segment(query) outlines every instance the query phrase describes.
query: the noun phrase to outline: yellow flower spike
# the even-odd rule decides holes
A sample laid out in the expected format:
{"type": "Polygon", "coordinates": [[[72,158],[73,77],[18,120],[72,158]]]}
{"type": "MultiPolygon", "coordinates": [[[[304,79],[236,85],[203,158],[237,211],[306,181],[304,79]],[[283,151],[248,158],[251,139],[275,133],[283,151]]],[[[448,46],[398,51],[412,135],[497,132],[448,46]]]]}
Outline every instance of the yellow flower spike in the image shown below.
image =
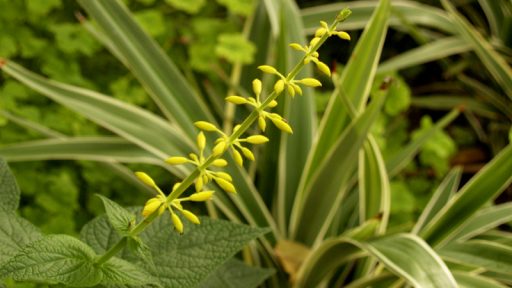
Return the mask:
{"type": "Polygon", "coordinates": [[[191,222],[195,224],[200,224],[200,220],[199,219],[196,215],[191,212],[187,210],[181,210],[181,212],[185,218],[189,220],[191,222]]]}
{"type": "Polygon", "coordinates": [[[303,78],[305,79],[298,80],[295,82],[303,84],[310,87],[318,87],[322,86],[321,82],[316,79],[312,78],[303,78]]]}
{"type": "MultiPolygon", "coordinates": [[[[153,213],[157,210],[162,206],[163,207],[161,199],[157,197],[155,197],[150,199],[145,203],[142,213],[143,217],[147,217],[153,213]]],[[[165,206],[164,209],[160,209],[159,214],[161,214],[163,210],[164,212],[165,206]]]]}
{"type": "Polygon", "coordinates": [[[178,156],[174,156],[166,159],[165,162],[171,165],[177,165],[187,163],[189,160],[185,157],[178,156]]]}
{"type": "Polygon", "coordinates": [[[293,86],[292,85],[288,85],[287,87],[288,93],[291,97],[294,97],[296,92],[293,86]]]}
{"type": "Polygon", "coordinates": [[[277,81],[274,86],[274,90],[276,94],[280,94],[284,89],[285,84],[284,80],[281,79],[277,81]]]}
{"type": "Polygon", "coordinates": [[[201,130],[206,131],[212,132],[213,131],[218,131],[218,128],[213,124],[209,122],[205,121],[198,121],[194,123],[195,126],[201,130]]]}
{"type": "Polygon", "coordinates": [[[245,141],[252,144],[263,144],[269,141],[270,140],[266,137],[262,135],[253,135],[246,138],[245,141]]]}
{"type": "Polygon", "coordinates": [[[239,166],[243,167],[243,159],[241,155],[237,150],[233,149],[232,152],[233,150],[233,156],[235,161],[239,166]]]}
{"type": "Polygon", "coordinates": [[[320,37],[314,37],[310,42],[310,47],[313,47],[317,45],[320,40],[320,37]]]}
{"type": "Polygon", "coordinates": [[[202,202],[210,200],[213,196],[214,195],[214,191],[208,190],[210,191],[204,191],[195,193],[188,197],[188,200],[196,202],[202,202]]]}
{"type": "Polygon", "coordinates": [[[216,156],[220,155],[226,150],[227,146],[225,141],[220,141],[220,142],[216,144],[212,151],[213,155],[216,156]]]}
{"type": "Polygon", "coordinates": [[[260,115],[258,119],[258,125],[260,129],[264,132],[266,128],[266,122],[264,116],[262,116],[260,115]]]}
{"type": "Polygon", "coordinates": [[[217,176],[214,180],[223,190],[229,193],[236,193],[236,190],[233,184],[226,180],[218,177],[217,176]]]}
{"type": "Polygon", "coordinates": [[[145,184],[151,187],[156,187],[156,184],[152,178],[147,174],[143,172],[135,172],[136,177],[140,180],[145,184]]]}
{"type": "Polygon", "coordinates": [[[239,105],[241,104],[245,104],[249,103],[249,101],[243,97],[239,96],[229,96],[225,98],[226,101],[231,103],[239,105]]]}
{"type": "Polygon", "coordinates": [[[277,106],[278,104],[279,103],[275,100],[272,100],[268,105],[267,107],[269,108],[273,108],[277,106]]]}
{"type": "Polygon", "coordinates": [[[300,51],[307,52],[307,51],[304,47],[297,43],[292,43],[288,45],[290,46],[290,47],[298,51],[300,51]]]}
{"type": "Polygon", "coordinates": [[[316,64],[316,65],[319,70],[323,73],[330,77],[331,76],[331,72],[328,66],[325,63],[318,61],[314,63],[316,64]]]}
{"type": "Polygon", "coordinates": [[[279,75],[280,73],[273,67],[269,65],[262,65],[258,67],[258,69],[265,73],[279,75]]]}
{"type": "Polygon", "coordinates": [[[271,120],[276,127],[282,131],[291,134],[293,134],[293,131],[291,127],[284,119],[279,116],[280,117],[270,117],[271,120]]]}
{"type": "Polygon", "coordinates": [[[197,143],[199,151],[203,151],[206,145],[206,138],[203,132],[202,131],[198,133],[197,139],[197,143]]]}
{"type": "Polygon", "coordinates": [[[214,166],[219,167],[223,167],[227,166],[228,163],[227,162],[225,159],[217,159],[212,162],[213,167],[214,166]]]}
{"type": "Polygon", "coordinates": [[[183,224],[181,220],[175,213],[171,212],[171,218],[174,226],[177,231],[181,234],[183,233],[183,224]]]}
{"type": "Polygon", "coordinates": [[[258,79],[254,79],[252,82],[253,91],[257,97],[258,96],[261,94],[262,88],[262,82],[258,79]]]}
{"type": "Polygon", "coordinates": [[[256,160],[255,159],[254,155],[251,151],[251,150],[245,147],[242,147],[240,148],[244,156],[248,159],[252,161],[256,160]]]}
{"type": "Polygon", "coordinates": [[[196,191],[201,191],[203,187],[203,183],[204,184],[202,176],[198,176],[200,177],[196,178],[195,183],[195,187],[196,191]]]}
{"type": "Polygon", "coordinates": [[[315,37],[322,37],[328,30],[322,27],[320,28],[318,28],[315,32],[315,37]]]}
{"type": "Polygon", "coordinates": [[[232,176],[225,172],[216,172],[216,176],[217,176],[230,182],[232,182],[232,176]]]}

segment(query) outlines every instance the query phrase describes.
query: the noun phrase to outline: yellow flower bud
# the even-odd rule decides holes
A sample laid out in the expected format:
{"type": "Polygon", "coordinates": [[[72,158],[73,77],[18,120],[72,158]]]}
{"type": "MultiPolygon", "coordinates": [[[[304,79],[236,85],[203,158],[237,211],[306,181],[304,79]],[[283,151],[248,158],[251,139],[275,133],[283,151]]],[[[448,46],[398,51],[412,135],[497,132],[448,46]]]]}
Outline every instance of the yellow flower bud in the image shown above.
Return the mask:
{"type": "Polygon", "coordinates": [[[350,35],[346,32],[342,31],[335,32],[335,34],[340,38],[344,40],[346,40],[350,41],[351,39],[350,35]]]}
{"type": "Polygon", "coordinates": [[[331,72],[329,68],[325,63],[318,61],[316,63],[317,68],[323,73],[330,77],[331,76],[331,72]]]}
{"type": "Polygon", "coordinates": [[[243,159],[241,155],[237,150],[233,150],[233,156],[235,161],[238,165],[242,167],[243,165],[243,159]]]}
{"type": "Polygon", "coordinates": [[[262,90],[262,82],[258,79],[254,79],[252,83],[253,91],[255,94],[256,95],[260,95],[262,90]]]}
{"type": "Polygon", "coordinates": [[[214,191],[201,191],[203,192],[199,192],[195,193],[188,197],[190,201],[199,202],[201,202],[206,201],[211,199],[214,193],[214,191]]]}
{"type": "Polygon", "coordinates": [[[181,220],[176,214],[172,213],[171,214],[171,218],[174,226],[177,231],[181,234],[183,233],[183,224],[181,220]]]}
{"type": "Polygon", "coordinates": [[[328,30],[322,27],[320,28],[318,28],[315,32],[315,37],[322,37],[327,31],[328,30]]]}
{"type": "Polygon", "coordinates": [[[187,210],[181,210],[181,212],[185,218],[186,218],[191,222],[195,224],[200,224],[200,220],[199,219],[196,215],[191,212],[187,210]]]}
{"type": "MultiPolygon", "coordinates": [[[[162,204],[162,200],[157,197],[156,197],[149,199],[144,205],[142,213],[143,217],[147,217],[153,213],[158,209],[159,209],[162,204]]],[[[158,213],[161,214],[161,212],[158,213]]]]}
{"type": "Polygon", "coordinates": [[[213,167],[214,166],[219,167],[224,167],[228,165],[226,164],[228,164],[226,160],[222,159],[217,159],[212,162],[213,167]]]}
{"type": "Polygon", "coordinates": [[[152,187],[156,187],[156,185],[153,179],[147,174],[143,172],[135,172],[136,177],[140,180],[147,185],[152,187]]]}
{"type": "Polygon", "coordinates": [[[262,65],[257,68],[259,69],[265,73],[274,74],[278,75],[279,73],[275,68],[269,65],[262,65]]]}
{"type": "Polygon", "coordinates": [[[165,160],[165,162],[171,165],[176,165],[183,164],[188,162],[188,159],[186,157],[174,156],[175,157],[170,157],[165,160]]]}
{"type": "Polygon", "coordinates": [[[263,144],[269,141],[270,140],[266,137],[262,135],[253,135],[251,136],[250,136],[245,139],[246,141],[247,142],[253,144],[263,144]]]}
{"type": "Polygon", "coordinates": [[[303,93],[303,92],[300,86],[297,85],[293,83],[291,83],[291,85],[297,94],[302,95],[303,93]]]}
{"type": "Polygon", "coordinates": [[[277,106],[278,104],[279,103],[275,100],[272,100],[268,105],[267,107],[269,108],[273,108],[277,106]]]}
{"type": "Polygon", "coordinates": [[[321,27],[327,30],[329,29],[328,24],[324,21],[320,21],[320,23],[321,27]]]}
{"type": "Polygon", "coordinates": [[[296,50],[300,51],[307,52],[305,48],[299,44],[297,43],[292,43],[288,45],[290,46],[290,47],[296,50]]]}
{"type": "Polygon", "coordinates": [[[216,126],[213,124],[209,122],[205,121],[198,121],[194,123],[195,126],[200,129],[206,131],[216,131],[218,130],[216,126]]]}
{"type": "Polygon", "coordinates": [[[291,97],[294,97],[296,92],[293,86],[292,85],[288,85],[287,87],[288,93],[291,97]]]}
{"type": "Polygon", "coordinates": [[[312,78],[303,78],[305,79],[298,80],[295,82],[303,84],[310,87],[317,87],[322,86],[321,82],[316,79],[312,78]]]}
{"type": "Polygon", "coordinates": [[[178,182],[174,184],[172,188],[172,192],[174,192],[177,188],[178,190],[179,185],[180,187],[181,182],[178,182]]]}
{"type": "Polygon", "coordinates": [[[266,128],[266,122],[264,117],[260,115],[258,119],[258,125],[260,129],[264,132],[266,128]]]}
{"type": "Polygon", "coordinates": [[[202,131],[198,133],[197,138],[197,144],[198,148],[200,151],[204,150],[206,143],[206,139],[204,134],[202,131]]]}
{"type": "Polygon", "coordinates": [[[222,154],[226,149],[226,142],[224,141],[220,141],[222,142],[217,143],[213,149],[212,151],[214,156],[217,156],[222,154]]]}
{"type": "Polygon", "coordinates": [[[229,182],[221,178],[217,177],[213,179],[223,190],[229,193],[236,193],[236,190],[232,183],[229,182]]]}
{"type": "Polygon", "coordinates": [[[195,183],[195,187],[196,191],[201,191],[203,187],[203,179],[200,175],[197,179],[196,177],[195,183]]]}
{"type": "Polygon", "coordinates": [[[231,103],[239,105],[242,104],[247,104],[249,101],[243,97],[239,96],[229,96],[225,98],[226,101],[231,103]]]}
{"type": "Polygon", "coordinates": [[[250,160],[253,161],[255,160],[254,154],[251,151],[251,150],[245,147],[241,147],[241,150],[245,157],[250,160]]]}
{"type": "Polygon", "coordinates": [[[310,47],[315,47],[313,46],[317,45],[320,40],[320,37],[314,37],[310,42],[310,47]]]}
{"type": "Polygon", "coordinates": [[[275,94],[280,94],[284,89],[285,84],[284,80],[281,79],[277,81],[274,86],[274,91],[277,93],[275,94]]]}
{"type": "Polygon", "coordinates": [[[293,134],[292,128],[290,126],[284,119],[275,117],[272,117],[271,120],[276,127],[282,131],[291,134],[293,134]]]}
{"type": "Polygon", "coordinates": [[[217,176],[230,182],[232,182],[232,176],[225,172],[216,172],[216,174],[217,176]]]}

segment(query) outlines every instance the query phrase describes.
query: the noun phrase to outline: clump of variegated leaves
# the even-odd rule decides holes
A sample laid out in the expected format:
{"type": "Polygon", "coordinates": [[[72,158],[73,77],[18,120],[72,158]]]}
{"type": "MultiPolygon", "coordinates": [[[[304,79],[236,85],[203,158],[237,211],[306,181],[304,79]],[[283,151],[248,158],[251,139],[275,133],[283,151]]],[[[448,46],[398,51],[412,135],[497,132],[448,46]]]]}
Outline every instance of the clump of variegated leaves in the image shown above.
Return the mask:
{"type": "Polygon", "coordinates": [[[240,125],[236,125],[231,135],[226,134],[210,122],[202,121],[195,122],[195,126],[200,130],[198,134],[196,143],[199,153],[190,153],[188,157],[178,156],[170,157],[164,161],[171,165],[191,164],[196,166],[196,170],[194,182],[196,192],[187,197],[178,198],[187,187],[181,187],[180,192],[174,193],[182,183],[178,182],[174,186],[170,195],[166,196],[149,175],[143,172],[136,172],[136,176],[144,183],[155,189],[157,196],[148,200],[143,209],[142,214],[145,218],[155,213],[161,214],[168,210],[175,228],[179,233],[183,233],[184,226],[180,218],[176,215],[176,211],[180,213],[193,224],[200,224],[199,218],[191,212],[183,208],[181,202],[192,201],[197,202],[211,200],[215,191],[204,189],[207,184],[213,181],[223,190],[229,193],[236,193],[236,189],[232,182],[232,178],[227,172],[210,170],[210,166],[221,168],[228,165],[227,161],[221,157],[226,151],[230,151],[236,164],[243,166],[244,159],[255,160],[253,153],[243,144],[263,144],[269,141],[267,137],[260,135],[252,135],[244,138],[240,137],[257,118],[258,126],[263,133],[265,131],[268,119],[279,129],[287,133],[293,133],[292,129],[285,119],[279,114],[267,111],[279,105],[275,99],[285,90],[292,98],[297,94],[302,95],[301,85],[309,87],[318,87],[323,84],[315,78],[293,79],[303,65],[313,62],[320,71],[328,76],[332,75],[329,67],[318,59],[319,53],[316,51],[326,38],[335,35],[345,40],[350,40],[350,36],[345,32],[335,30],[336,24],[344,20],[351,13],[347,9],[340,13],[336,22],[330,28],[326,22],[321,21],[321,27],[316,30],[315,37],[305,46],[295,43],[290,44],[291,48],[305,53],[302,63],[298,64],[286,77],[272,66],[264,65],[257,67],[264,73],[275,75],[279,78],[273,86],[273,92],[263,100],[261,96],[262,92],[262,82],[258,79],[253,80],[252,86],[255,97],[230,96],[226,97],[225,101],[238,105],[251,105],[258,116],[252,120],[248,118],[240,125]],[[213,132],[218,135],[210,155],[206,158],[206,137],[204,132],[213,132]]]}

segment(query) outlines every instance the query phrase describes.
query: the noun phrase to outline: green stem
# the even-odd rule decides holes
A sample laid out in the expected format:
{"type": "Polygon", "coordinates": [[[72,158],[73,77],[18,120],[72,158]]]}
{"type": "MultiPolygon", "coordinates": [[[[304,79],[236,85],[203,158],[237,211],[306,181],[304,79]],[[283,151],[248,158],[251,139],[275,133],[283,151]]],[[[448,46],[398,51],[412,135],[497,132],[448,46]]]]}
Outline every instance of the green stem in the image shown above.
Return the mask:
{"type": "MultiPolygon", "coordinates": [[[[228,148],[244,133],[248,130],[257,119],[261,111],[267,108],[271,101],[276,99],[281,93],[277,94],[274,90],[262,103],[261,105],[251,112],[247,118],[241,123],[239,128],[230,135],[226,143],[228,148]]],[[[197,167],[182,181],[178,187],[167,196],[166,205],[169,205],[173,200],[178,198],[187,188],[193,184],[195,179],[200,175],[200,172],[210,166],[213,161],[221,157],[223,153],[219,155],[215,156],[212,153],[201,165],[197,167]]],[[[301,60],[289,73],[285,79],[285,82],[289,82],[293,80],[305,65],[304,60],[314,52],[318,50],[321,45],[326,41],[329,36],[326,32],[317,43],[316,45],[310,48],[310,51],[301,60]]],[[[99,258],[96,262],[98,265],[104,263],[114,256],[127,245],[127,237],[124,237],[120,240],[99,258]]],[[[156,219],[159,214],[158,209],[147,217],[141,222],[130,232],[130,236],[135,236],[139,234],[151,223],[156,219]]],[[[331,30],[335,29],[338,23],[339,23],[346,19],[339,18],[334,21],[331,26],[331,30]]]]}

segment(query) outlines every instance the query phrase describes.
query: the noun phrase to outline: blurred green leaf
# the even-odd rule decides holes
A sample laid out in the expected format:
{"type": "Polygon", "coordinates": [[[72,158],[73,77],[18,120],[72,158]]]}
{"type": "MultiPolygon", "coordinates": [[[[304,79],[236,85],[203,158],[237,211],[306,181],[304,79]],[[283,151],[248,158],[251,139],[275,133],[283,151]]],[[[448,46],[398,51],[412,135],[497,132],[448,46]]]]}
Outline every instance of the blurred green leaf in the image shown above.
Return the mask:
{"type": "Polygon", "coordinates": [[[139,11],[136,13],[134,13],[134,16],[137,21],[148,34],[154,37],[163,35],[166,31],[165,23],[163,14],[159,10],[153,9],[149,9],[147,10],[139,11]]]}
{"type": "Polygon", "coordinates": [[[217,0],[218,3],[223,5],[226,6],[229,11],[234,14],[238,14],[246,16],[249,16],[253,12],[255,4],[255,0],[217,0]]]}
{"type": "Polygon", "coordinates": [[[2,55],[2,57],[11,57],[17,54],[17,49],[16,42],[11,36],[4,34],[0,34],[0,55],[2,55]]]}
{"type": "Polygon", "coordinates": [[[13,212],[17,210],[19,205],[20,199],[20,191],[13,175],[8,166],[6,161],[2,158],[0,158],[0,210],[6,212],[13,212]]]}
{"type": "Polygon", "coordinates": [[[241,34],[221,34],[218,39],[218,44],[216,47],[215,52],[219,57],[223,57],[225,59],[229,62],[234,63],[249,64],[253,62],[254,52],[255,54],[256,49],[255,45],[249,41],[241,34]]]}
{"type": "Polygon", "coordinates": [[[275,272],[270,269],[248,266],[242,261],[235,259],[230,259],[219,268],[216,270],[198,285],[198,288],[237,288],[241,287],[248,288],[254,288],[259,287],[265,279],[275,272]]]}
{"type": "Polygon", "coordinates": [[[179,0],[165,0],[165,2],[177,9],[180,10],[193,14],[198,13],[201,8],[206,4],[206,0],[189,0],[185,1],[179,0]]]}
{"type": "Polygon", "coordinates": [[[61,0],[47,0],[43,1],[26,1],[27,9],[29,13],[32,13],[39,16],[43,16],[47,14],[52,10],[61,6],[62,4],[61,0]]]}

